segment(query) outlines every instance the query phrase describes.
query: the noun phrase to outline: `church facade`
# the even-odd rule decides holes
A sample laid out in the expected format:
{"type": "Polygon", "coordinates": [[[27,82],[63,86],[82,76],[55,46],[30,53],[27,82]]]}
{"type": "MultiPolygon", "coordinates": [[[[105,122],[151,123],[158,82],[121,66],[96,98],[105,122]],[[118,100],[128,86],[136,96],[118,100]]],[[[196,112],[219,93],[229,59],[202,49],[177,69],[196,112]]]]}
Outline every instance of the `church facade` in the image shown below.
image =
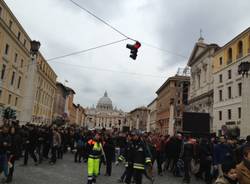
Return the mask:
{"type": "Polygon", "coordinates": [[[97,103],[96,107],[86,108],[86,112],[85,125],[88,129],[103,129],[101,128],[110,129],[117,129],[122,130],[125,126],[126,128],[126,113],[121,110],[119,110],[115,107],[113,107],[112,100],[108,97],[108,93],[106,92],[105,92],[103,97],[101,97],[97,103]]]}

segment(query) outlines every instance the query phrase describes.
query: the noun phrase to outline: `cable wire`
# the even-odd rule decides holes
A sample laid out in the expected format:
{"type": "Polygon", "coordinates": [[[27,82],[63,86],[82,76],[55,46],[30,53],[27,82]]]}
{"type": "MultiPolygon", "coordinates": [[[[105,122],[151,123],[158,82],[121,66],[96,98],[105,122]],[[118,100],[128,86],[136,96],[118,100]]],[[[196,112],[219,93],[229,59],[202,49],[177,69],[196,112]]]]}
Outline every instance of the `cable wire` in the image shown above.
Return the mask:
{"type": "Polygon", "coordinates": [[[153,45],[145,42],[140,42],[143,44],[149,47],[163,51],[173,55],[187,59],[188,59],[188,57],[181,54],[177,53],[167,50],[161,48],[153,45]]]}
{"type": "Polygon", "coordinates": [[[80,54],[86,52],[97,49],[108,46],[118,43],[128,40],[128,38],[127,38],[120,40],[105,44],[94,47],[79,51],[70,53],[68,54],[63,55],[55,57],[48,59],[47,60],[47,61],[51,61],[64,58],[67,57],[80,54]]]}
{"type": "Polygon", "coordinates": [[[118,33],[126,38],[130,39],[129,38],[129,37],[117,29],[106,21],[96,15],[84,7],[72,0],[68,0],[71,2],[81,9],[83,10],[97,19],[112,29],[118,33]]]}
{"type": "Polygon", "coordinates": [[[74,67],[87,69],[92,70],[99,71],[110,72],[124,74],[130,75],[145,76],[155,78],[164,78],[165,80],[166,76],[159,76],[151,74],[138,73],[132,72],[121,71],[109,69],[101,68],[94,67],[88,66],[86,66],[74,64],[62,62],[56,62],[58,61],[52,63],[55,64],[59,64],[68,65],[74,67]]]}
{"type": "MultiPolygon", "coordinates": [[[[137,40],[130,37],[120,31],[106,21],[96,15],[84,7],[72,0],[68,0],[78,7],[94,17],[112,29],[118,33],[126,38],[136,42],[137,40]]],[[[155,49],[162,50],[160,51],[166,52],[173,55],[187,59],[188,57],[181,54],[166,50],[161,48],[145,42],[140,42],[147,46],[155,49]]]]}

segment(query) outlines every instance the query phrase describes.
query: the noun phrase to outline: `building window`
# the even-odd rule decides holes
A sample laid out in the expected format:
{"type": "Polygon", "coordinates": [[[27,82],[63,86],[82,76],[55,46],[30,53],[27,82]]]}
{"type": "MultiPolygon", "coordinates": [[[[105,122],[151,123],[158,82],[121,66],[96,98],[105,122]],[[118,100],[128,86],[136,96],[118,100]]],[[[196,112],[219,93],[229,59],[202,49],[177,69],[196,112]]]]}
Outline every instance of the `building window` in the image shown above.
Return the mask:
{"type": "Polygon", "coordinates": [[[24,38],[24,43],[23,44],[25,48],[26,45],[26,40],[24,38]]]}
{"type": "Polygon", "coordinates": [[[11,97],[12,97],[10,93],[8,99],[8,104],[11,104],[11,97]]]}
{"type": "Polygon", "coordinates": [[[177,110],[177,117],[180,117],[180,110],[177,110]]]}
{"type": "Polygon", "coordinates": [[[228,87],[228,99],[231,99],[232,97],[232,91],[231,87],[228,87]]]}
{"type": "Polygon", "coordinates": [[[201,77],[200,79],[200,74],[198,74],[198,88],[200,88],[200,83],[201,77]]]}
{"type": "Polygon", "coordinates": [[[219,90],[219,101],[222,101],[223,99],[222,90],[219,90]]]}
{"type": "Polygon", "coordinates": [[[241,119],[241,108],[239,106],[238,111],[238,118],[241,119]]]}
{"type": "Polygon", "coordinates": [[[9,20],[9,28],[11,29],[13,24],[12,20],[9,20]]]}
{"type": "Polygon", "coordinates": [[[17,38],[19,39],[17,40],[20,40],[21,34],[21,32],[18,32],[17,38]]]}
{"type": "Polygon", "coordinates": [[[5,49],[5,55],[8,55],[9,51],[9,46],[10,45],[6,44],[5,49]]]}
{"type": "Polygon", "coordinates": [[[238,83],[238,95],[241,96],[242,96],[242,83],[238,83]]]}
{"type": "Polygon", "coordinates": [[[3,80],[5,75],[6,67],[5,63],[4,65],[3,63],[1,74],[1,79],[3,80]]]}
{"type": "Polygon", "coordinates": [[[16,53],[15,52],[14,62],[16,63],[18,58],[18,54],[16,53]]]}
{"type": "Polygon", "coordinates": [[[18,104],[18,97],[16,97],[15,100],[15,106],[19,105],[18,104]]]}
{"type": "Polygon", "coordinates": [[[11,81],[11,85],[15,84],[14,83],[15,77],[15,72],[13,70],[11,81]]]}
{"type": "Polygon", "coordinates": [[[220,63],[220,67],[223,63],[223,60],[221,56],[219,59],[220,63]]]}
{"type": "Polygon", "coordinates": [[[19,76],[18,83],[18,84],[17,88],[19,89],[20,88],[21,80],[21,76],[19,76]]]}
{"type": "Polygon", "coordinates": [[[228,51],[227,55],[228,57],[227,64],[233,63],[232,62],[232,48],[229,48],[228,51]]]}
{"type": "Polygon", "coordinates": [[[221,122],[222,118],[222,111],[219,111],[219,119],[221,122]]]}
{"type": "Polygon", "coordinates": [[[178,93],[178,98],[182,97],[181,96],[181,93],[179,91],[178,93]]]}
{"type": "Polygon", "coordinates": [[[231,118],[231,109],[228,109],[228,120],[231,120],[232,116],[231,118]]]}
{"type": "Polygon", "coordinates": [[[221,73],[219,76],[219,82],[222,83],[223,81],[223,75],[221,73]]]}
{"type": "Polygon", "coordinates": [[[20,65],[21,69],[23,66],[23,62],[24,62],[22,58],[21,60],[21,67],[20,65]]]}
{"type": "Polygon", "coordinates": [[[0,18],[2,15],[2,7],[0,7],[0,18]]]}
{"type": "Polygon", "coordinates": [[[243,55],[243,43],[244,42],[240,41],[238,43],[238,53],[237,58],[241,58],[243,55]]]}
{"type": "Polygon", "coordinates": [[[231,79],[232,77],[232,71],[230,70],[228,70],[228,79],[231,79]]]}

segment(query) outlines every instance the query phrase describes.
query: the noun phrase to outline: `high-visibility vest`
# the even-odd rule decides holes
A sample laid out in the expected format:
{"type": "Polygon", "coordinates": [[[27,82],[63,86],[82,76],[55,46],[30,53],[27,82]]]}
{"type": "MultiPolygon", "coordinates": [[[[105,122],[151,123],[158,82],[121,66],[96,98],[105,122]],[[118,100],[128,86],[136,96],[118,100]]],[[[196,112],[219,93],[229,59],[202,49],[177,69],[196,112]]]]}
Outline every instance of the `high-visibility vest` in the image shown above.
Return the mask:
{"type": "Polygon", "coordinates": [[[90,158],[100,158],[102,154],[102,147],[101,143],[95,141],[91,139],[91,140],[88,141],[89,146],[93,147],[92,148],[92,149],[89,155],[90,158]]]}

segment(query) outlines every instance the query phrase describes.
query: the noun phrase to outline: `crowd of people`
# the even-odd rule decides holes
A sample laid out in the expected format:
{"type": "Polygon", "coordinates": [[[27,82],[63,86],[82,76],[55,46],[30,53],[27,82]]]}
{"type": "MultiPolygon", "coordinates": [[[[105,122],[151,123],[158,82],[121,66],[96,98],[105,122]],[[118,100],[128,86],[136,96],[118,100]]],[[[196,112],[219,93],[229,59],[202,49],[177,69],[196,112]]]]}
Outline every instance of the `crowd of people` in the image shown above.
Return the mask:
{"type": "Polygon", "coordinates": [[[117,164],[124,165],[124,170],[117,182],[129,184],[132,183],[141,184],[143,175],[153,183],[156,176],[161,177],[166,177],[170,174],[176,177],[183,177],[183,183],[192,183],[192,180],[197,180],[201,183],[212,184],[250,184],[250,135],[244,140],[240,140],[234,137],[222,136],[218,138],[209,136],[197,137],[190,135],[176,134],[175,136],[161,135],[157,133],[148,133],[139,131],[123,132],[107,130],[88,130],[78,127],[37,126],[37,125],[28,124],[21,126],[16,122],[11,123],[0,126],[0,172],[6,177],[4,182],[9,183],[12,181],[16,160],[22,163],[24,167],[28,165],[29,158],[32,158],[34,165],[38,165],[48,161],[51,165],[55,165],[58,159],[63,159],[63,155],[67,152],[74,155],[72,160],[77,163],[87,163],[88,173],[87,184],[95,183],[100,173],[100,169],[104,164],[106,168],[106,176],[112,176],[112,165],[117,164]]]}

